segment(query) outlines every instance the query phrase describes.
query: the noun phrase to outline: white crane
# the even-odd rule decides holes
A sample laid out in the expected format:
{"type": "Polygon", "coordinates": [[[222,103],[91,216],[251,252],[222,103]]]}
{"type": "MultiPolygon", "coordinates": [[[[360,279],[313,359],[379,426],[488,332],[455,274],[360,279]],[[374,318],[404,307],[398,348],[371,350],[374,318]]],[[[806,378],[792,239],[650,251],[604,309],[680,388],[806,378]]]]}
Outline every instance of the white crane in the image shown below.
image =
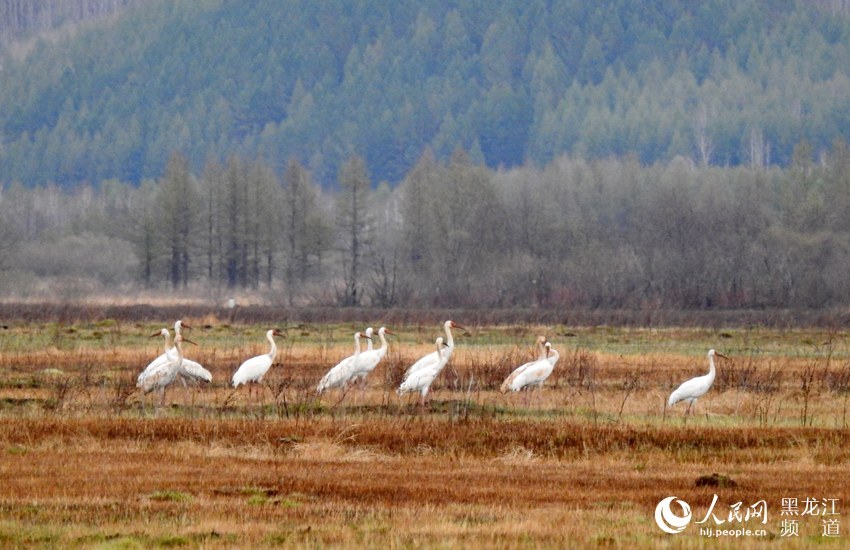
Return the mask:
{"type": "Polygon", "coordinates": [[[546,337],[541,335],[536,338],[535,349],[538,351],[537,358],[533,361],[525,363],[516,368],[505,380],[500,387],[500,392],[505,393],[510,390],[510,386],[514,379],[528,367],[536,362],[547,358],[547,353],[545,345],[546,343],[546,337]]]}
{"type": "MultiPolygon", "coordinates": [[[[141,387],[144,379],[156,368],[160,365],[169,361],[169,353],[173,358],[176,352],[170,343],[170,333],[165,327],[158,332],[151,335],[151,338],[162,335],[165,339],[165,345],[164,352],[154,359],[137,377],[137,386],[141,387]]],[[[180,334],[184,323],[179,318],[174,325],[175,335],[180,334]]],[[[185,326],[189,329],[188,325],[185,326]]]]}
{"type": "Polygon", "coordinates": [[[520,367],[506,379],[502,386],[502,392],[512,391],[516,392],[525,388],[529,388],[529,400],[530,398],[530,390],[534,388],[541,388],[553,371],[555,365],[560,355],[555,351],[555,356],[552,361],[548,355],[551,349],[551,343],[546,342],[544,347],[546,355],[541,359],[527,364],[520,367]]]}
{"type": "Polygon", "coordinates": [[[160,392],[160,405],[164,405],[165,393],[165,388],[173,382],[178,374],[183,358],[182,345],[182,341],[191,342],[178,334],[174,339],[175,357],[164,362],[155,367],[142,381],[136,384],[143,390],[144,395],[156,390],[160,392]]]}
{"type": "Polygon", "coordinates": [[[440,373],[447,362],[449,357],[447,351],[450,349],[441,336],[435,339],[436,351],[422,358],[416,364],[420,366],[415,370],[409,369],[404,380],[399,387],[397,392],[400,397],[405,393],[418,391],[420,394],[420,406],[424,406],[426,396],[434,380],[440,373]]]}
{"type": "Polygon", "coordinates": [[[145,380],[151,373],[161,365],[168,362],[168,358],[169,348],[171,347],[170,334],[167,328],[163,328],[158,332],[153,334],[149,337],[152,338],[159,336],[163,336],[165,341],[164,349],[164,353],[152,360],[148,365],[137,377],[137,387],[142,388],[145,380]]]}
{"type": "Polygon", "coordinates": [[[551,347],[551,343],[546,341],[545,347],[547,348],[546,352],[548,355],[547,359],[554,368],[560,357],[559,352],[551,347]]]}
{"type": "MultiPolygon", "coordinates": [[[[260,383],[267,372],[274,362],[277,352],[277,347],[273,336],[278,336],[285,337],[285,335],[277,329],[271,329],[266,332],[266,337],[270,343],[270,349],[269,353],[253,357],[243,362],[234,374],[232,378],[232,383],[235,389],[242,384],[247,384],[251,382],[260,383]]],[[[249,385],[249,395],[251,390],[249,385]]]]}
{"type": "Polygon", "coordinates": [[[671,407],[680,401],[688,401],[689,405],[686,414],[690,411],[697,399],[705,394],[711,387],[714,381],[716,373],[714,358],[716,356],[726,358],[726,356],[710,348],[707,354],[709,365],[709,371],[706,375],[695,377],[682,383],[679,387],[670,394],[667,405],[671,407]]]}
{"type": "MultiPolygon", "coordinates": [[[[184,356],[178,374],[185,387],[186,380],[193,382],[203,381],[204,382],[212,382],[212,374],[199,363],[189,359],[184,356]]],[[[182,334],[181,328],[192,328],[178,320],[174,327],[176,335],[182,334]]],[[[166,351],[166,354],[173,355],[173,349],[166,351]]]]}
{"type": "Polygon", "coordinates": [[[317,387],[317,393],[321,394],[328,389],[343,388],[343,397],[347,388],[352,381],[353,377],[357,371],[361,355],[360,342],[361,338],[372,339],[367,336],[359,332],[354,333],[355,353],[351,356],[345,358],[332,368],[328,372],[320,381],[317,387]]]}
{"type": "Polygon", "coordinates": [[[369,338],[369,346],[366,351],[361,352],[359,359],[352,366],[353,373],[351,381],[353,382],[360,381],[364,383],[365,390],[365,379],[376,367],[385,356],[388,350],[385,334],[393,334],[390,330],[385,327],[380,327],[378,331],[378,335],[381,341],[381,347],[377,349],[368,349],[373,346],[370,333],[371,327],[366,330],[367,339],[369,338]]]}
{"type": "MultiPolygon", "coordinates": [[[[150,336],[153,337],[164,335],[165,341],[164,352],[152,361],[139,375],[137,379],[137,386],[141,387],[143,383],[144,378],[148,376],[152,370],[163,364],[176,358],[175,348],[170,345],[170,333],[165,327],[158,332],[150,336]]],[[[193,381],[197,381],[212,382],[212,374],[199,363],[184,357],[178,375],[185,387],[186,380],[193,381]]],[[[182,334],[182,328],[191,328],[181,320],[177,320],[174,325],[175,336],[182,334]]]]}
{"type": "Polygon", "coordinates": [[[439,359],[438,355],[445,358],[445,365],[451,357],[454,350],[454,341],[451,330],[453,328],[463,329],[463,327],[448,319],[444,324],[444,329],[446,334],[445,347],[440,354],[433,352],[423,357],[414,363],[407,371],[404,378],[405,380],[411,376],[421,368],[429,368],[438,363],[439,359]]]}

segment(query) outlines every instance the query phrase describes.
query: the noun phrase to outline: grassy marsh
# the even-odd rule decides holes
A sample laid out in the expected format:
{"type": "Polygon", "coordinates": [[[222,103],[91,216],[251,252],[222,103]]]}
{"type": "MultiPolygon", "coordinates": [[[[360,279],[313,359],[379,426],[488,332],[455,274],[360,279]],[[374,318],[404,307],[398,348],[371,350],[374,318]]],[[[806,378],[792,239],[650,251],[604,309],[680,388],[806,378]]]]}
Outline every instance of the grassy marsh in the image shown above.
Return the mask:
{"type": "MultiPolygon", "coordinates": [[[[162,324],[117,322],[11,325],[0,338],[0,527],[0,544],[8,546],[148,547],[317,546],[659,546],[699,547],[731,544],[731,539],[701,538],[693,524],[681,535],[667,535],[657,528],[652,516],[659,499],[675,494],[703,514],[716,493],[727,511],[730,503],[766,500],[771,508],[768,536],[780,548],[823,542],[819,517],[800,522],[800,537],[779,537],[781,498],[837,498],[844,504],[850,496],[850,433],[847,416],[850,357],[846,334],[825,330],[711,329],[638,329],[550,326],[471,326],[455,334],[457,350],[424,411],[392,391],[405,367],[432,348],[439,326],[394,326],[388,357],[371,376],[367,390],[352,389],[340,403],[336,393],[317,399],[312,390],[323,373],[351,350],[354,324],[290,325],[258,403],[226,384],[241,359],[266,351],[262,325],[229,325],[213,319],[189,319],[192,339],[201,344],[185,351],[214,374],[212,385],[169,389],[164,409],[141,408],[134,377],[161,349],[161,340],[146,338],[162,324]],[[535,335],[545,333],[561,352],[561,361],[544,389],[531,396],[498,393],[499,382],[518,364],[530,359],[535,335]],[[731,357],[719,363],[716,384],[687,419],[682,404],[665,412],[664,399],[679,382],[707,371],[705,352],[711,346],[731,357]],[[696,479],[716,472],[735,480],[734,487],[697,486],[696,479]]],[[[734,541],[757,546],[761,537],[734,541]]]]}

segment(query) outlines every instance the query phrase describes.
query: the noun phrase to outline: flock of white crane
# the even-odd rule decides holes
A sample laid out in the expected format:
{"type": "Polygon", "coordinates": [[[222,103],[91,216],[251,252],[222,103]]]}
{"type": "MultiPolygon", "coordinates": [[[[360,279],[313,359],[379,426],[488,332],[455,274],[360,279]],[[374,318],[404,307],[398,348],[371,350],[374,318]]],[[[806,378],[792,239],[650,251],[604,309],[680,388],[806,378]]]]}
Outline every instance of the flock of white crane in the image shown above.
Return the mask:
{"type": "MultiPolygon", "coordinates": [[[[182,328],[190,328],[179,319],[174,326],[175,337],[171,346],[169,329],[164,328],[150,337],[163,336],[165,341],[164,353],[155,358],[137,377],[137,386],[146,394],[159,391],[161,405],[164,401],[164,389],[177,380],[212,382],[212,374],[198,363],[185,357],[182,348],[182,342],[193,343],[182,335],[182,328]]],[[[328,371],[317,386],[317,394],[338,388],[344,393],[353,384],[364,381],[386,355],[388,348],[386,334],[394,334],[384,326],[377,331],[382,347],[374,348],[372,344],[373,329],[369,327],[364,333],[354,333],[354,354],[344,359],[328,371]],[[361,349],[361,339],[369,340],[365,351],[361,349]]],[[[421,358],[408,368],[397,391],[398,395],[419,392],[422,406],[432,384],[451,358],[454,350],[453,328],[464,329],[451,319],[442,324],[447,338],[437,337],[435,341],[435,351],[421,358]]],[[[505,379],[500,388],[502,393],[541,388],[553,371],[560,356],[545,336],[539,336],[536,341],[537,359],[519,366],[505,379]]],[[[244,384],[251,388],[260,382],[273,364],[277,351],[274,336],[285,336],[278,329],[267,330],[266,337],[270,343],[269,353],[250,358],[243,362],[232,377],[232,384],[235,389],[244,384]]],[[[667,405],[671,407],[680,401],[688,401],[688,412],[699,397],[705,394],[713,384],[716,372],[714,356],[726,357],[712,349],[708,351],[709,370],[708,374],[687,380],[670,394],[667,405]]]]}

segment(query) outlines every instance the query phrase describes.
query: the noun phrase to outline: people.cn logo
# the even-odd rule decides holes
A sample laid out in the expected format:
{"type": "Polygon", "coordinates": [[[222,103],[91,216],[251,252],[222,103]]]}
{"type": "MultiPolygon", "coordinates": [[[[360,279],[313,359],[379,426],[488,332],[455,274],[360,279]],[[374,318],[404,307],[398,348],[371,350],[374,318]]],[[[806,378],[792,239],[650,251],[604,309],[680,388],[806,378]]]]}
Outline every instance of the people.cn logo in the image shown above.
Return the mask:
{"type": "Polygon", "coordinates": [[[678,499],[674,496],[670,496],[660,501],[657,506],[655,512],[655,520],[660,529],[671,534],[677,534],[684,530],[686,526],[690,523],[692,516],[690,506],[685,501],[678,499]],[[682,516],[676,515],[671,508],[671,505],[674,500],[679,504],[683,512],[682,516]]]}

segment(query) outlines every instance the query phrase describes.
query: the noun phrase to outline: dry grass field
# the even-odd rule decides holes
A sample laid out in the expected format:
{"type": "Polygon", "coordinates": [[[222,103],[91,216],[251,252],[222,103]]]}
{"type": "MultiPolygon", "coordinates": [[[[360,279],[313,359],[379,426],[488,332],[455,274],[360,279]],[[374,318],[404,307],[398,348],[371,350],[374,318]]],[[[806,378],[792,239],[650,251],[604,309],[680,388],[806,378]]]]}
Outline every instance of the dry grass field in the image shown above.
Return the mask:
{"type": "Polygon", "coordinates": [[[815,543],[843,546],[850,537],[850,418],[850,350],[846,334],[826,330],[730,329],[642,329],[548,326],[471,326],[455,333],[457,351],[422,409],[413,395],[399,399],[394,391],[406,366],[432,349],[439,326],[394,326],[387,359],[372,373],[367,388],[315,396],[313,389],[323,373],[354,349],[351,334],[362,325],[289,325],[259,400],[228,387],[230,377],[242,359],[267,351],[263,326],[227,324],[213,318],[188,319],[196,346],[185,346],[185,353],[211,370],[214,383],[200,387],[171,387],[161,408],[135,390],[135,377],[161,350],[162,340],[147,338],[163,325],[125,322],[10,324],[0,334],[0,545],[12,547],[254,547],[261,546],[416,547],[757,547],[803,548],[815,543]],[[498,385],[514,367],[531,359],[535,335],[546,334],[562,356],[546,387],[531,395],[498,393],[498,385]],[[706,351],[713,346],[730,358],[719,360],[716,384],[687,418],[684,403],[667,410],[665,398],[681,381],[707,372],[706,351]],[[658,502],[672,495],[691,505],[694,520],[679,534],[665,534],[653,519],[658,502]],[[818,501],[817,514],[782,515],[783,499],[818,501]],[[767,504],[768,519],[729,517],[738,502],[742,515],[761,500],[767,504]],[[749,536],[704,536],[699,529],[708,528],[764,530],[749,536]],[[715,518],[701,524],[716,494],[715,518]],[[789,519],[796,521],[797,536],[789,535],[789,519]]]}

